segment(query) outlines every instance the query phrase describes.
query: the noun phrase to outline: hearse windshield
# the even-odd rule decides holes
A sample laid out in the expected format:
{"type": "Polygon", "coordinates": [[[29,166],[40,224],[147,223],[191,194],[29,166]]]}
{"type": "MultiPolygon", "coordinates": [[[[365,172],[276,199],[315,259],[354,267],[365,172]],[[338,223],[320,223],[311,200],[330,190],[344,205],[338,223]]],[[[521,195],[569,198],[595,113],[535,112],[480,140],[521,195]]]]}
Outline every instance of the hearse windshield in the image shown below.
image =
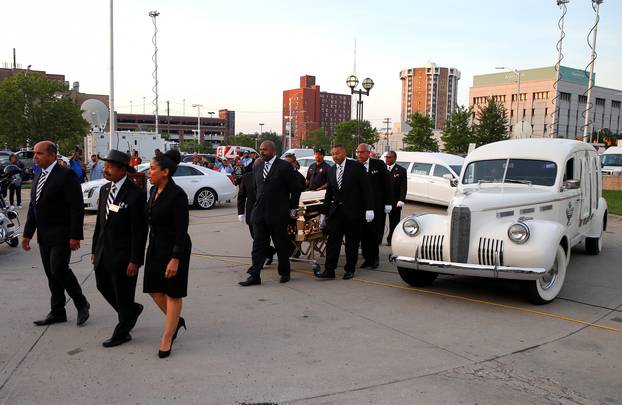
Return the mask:
{"type": "Polygon", "coordinates": [[[494,183],[509,183],[533,185],[546,186],[554,186],[557,173],[557,166],[554,162],[539,160],[515,159],[497,159],[493,160],[486,160],[471,162],[466,168],[462,183],[467,184],[494,183]]]}
{"type": "Polygon", "coordinates": [[[622,166],[622,154],[605,154],[607,155],[602,155],[602,159],[601,164],[603,166],[622,166]]]}

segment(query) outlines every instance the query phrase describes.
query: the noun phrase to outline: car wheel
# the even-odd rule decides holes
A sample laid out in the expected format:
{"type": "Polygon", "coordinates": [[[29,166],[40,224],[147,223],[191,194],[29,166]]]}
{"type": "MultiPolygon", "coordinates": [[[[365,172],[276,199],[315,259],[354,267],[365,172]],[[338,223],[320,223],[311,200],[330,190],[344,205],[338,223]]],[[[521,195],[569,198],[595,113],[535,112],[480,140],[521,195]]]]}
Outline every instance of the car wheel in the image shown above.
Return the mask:
{"type": "Polygon", "coordinates": [[[18,237],[14,237],[7,242],[10,247],[17,247],[19,243],[18,237]]]}
{"type": "Polygon", "coordinates": [[[534,304],[539,305],[550,303],[555,299],[561,290],[565,279],[567,263],[565,251],[562,246],[558,246],[555,259],[553,265],[545,275],[539,279],[534,281],[526,281],[525,286],[528,299],[534,304]]]}
{"type": "Polygon", "coordinates": [[[405,282],[411,286],[418,287],[423,287],[431,285],[434,282],[438,275],[438,273],[423,271],[419,270],[415,270],[407,268],[398,267],[398,271],[401,277],[405,282]]]}
{"type": "Polygon", "coordinates": [[[194,202],[195,206],[201,209],[209,209],[213,208],[217,201],[217,196],[215,191],[210,188],[201,188],[196,194],[194,198],[194,202]]]}

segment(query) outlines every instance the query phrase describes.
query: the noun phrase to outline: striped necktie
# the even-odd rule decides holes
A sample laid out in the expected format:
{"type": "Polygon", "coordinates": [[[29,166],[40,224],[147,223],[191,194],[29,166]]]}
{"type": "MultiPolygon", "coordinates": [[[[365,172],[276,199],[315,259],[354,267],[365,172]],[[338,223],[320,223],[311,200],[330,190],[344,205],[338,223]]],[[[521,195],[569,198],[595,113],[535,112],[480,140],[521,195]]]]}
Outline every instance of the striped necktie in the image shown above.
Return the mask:
{"type": "Polygon", "coordinates": [[[264,180],[265,180],[270,170],[270,162],[266,160],[263,171],[263,176],[264,180]]]}
{"type": "Polygon", "coordinates": [[[342,165],[338,165],[337,178],[337,184],[339,189],[341,189],[342,185],[343,175],[343,167],[342,165]]]}
{"type": "Polygon", "coordinates": [[[36,190],[36,201],[34,202],[38,203],[43,187],[46,181],[48,175],[46,171],[42,171],[38,180],[36,190]]]}
{"type": "Polygon", "coordinates": [[[115,184],[112,184],[110,190],[107,201],[106,208],[106,221],[108,218],[110,207],[113,204],[116,197],[117,189],[115,184]]]}

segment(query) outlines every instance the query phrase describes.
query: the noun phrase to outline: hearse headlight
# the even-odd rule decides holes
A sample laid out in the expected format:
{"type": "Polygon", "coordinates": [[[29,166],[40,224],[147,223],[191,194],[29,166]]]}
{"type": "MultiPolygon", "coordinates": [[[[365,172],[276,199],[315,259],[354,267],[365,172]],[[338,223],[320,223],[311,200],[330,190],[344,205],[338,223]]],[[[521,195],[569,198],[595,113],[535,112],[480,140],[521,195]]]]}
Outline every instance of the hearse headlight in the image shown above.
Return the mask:
{"type": "Polygon", "coordinates": [[[518,222],[511,225],[508,229],[508,235],[509,239],[515,243],[519,244],[523,244],[529,239],[530,235],[530,230],[526,223],[518,222]]]}
{"type": "Polygon", "coordinates": [[[402,227],[405,233],[411,237],[415,236],[419,233],[420,227],[419,223],[413,218],[410,218],[405,221],[404,222],[402,227]]]}

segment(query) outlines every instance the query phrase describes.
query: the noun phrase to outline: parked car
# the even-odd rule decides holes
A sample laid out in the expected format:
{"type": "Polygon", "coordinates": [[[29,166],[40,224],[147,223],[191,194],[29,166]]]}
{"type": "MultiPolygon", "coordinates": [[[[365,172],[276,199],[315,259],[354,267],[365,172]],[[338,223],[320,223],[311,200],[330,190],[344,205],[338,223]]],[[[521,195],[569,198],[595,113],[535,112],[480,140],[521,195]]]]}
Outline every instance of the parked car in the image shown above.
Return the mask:
{"type": "Polygon", "coordinates": [[[313,157],[314,155],[314,149],[308,148],[292,148],[282,153],[281,158],[284,158],[286,154],[292,153],[296,155],[297,160],[304,157],[313,157]]]}
{"type": "Polygon", "coordinates": [[[530,301],[538,305],[554,301],[563,286],[572,248],[582,243],[588,254],[596,255],[601,252],[604,232],[607,224],[607,202],[602,197],[602,180],[599,157],[591,145],[579,141],[560,139],[523,139],[498,142],[480,147],[467,156],[456,194],[448,208],[448,215],[412,215],[403,219],[393,233],[391,261],[396,264],[400,275],[405,282],[414,286],[430,285],[439,273],[446,274],[521,280],[530,301]]]}
{"type": "MultiPolygon", "coordinates": [[[[459,178],[464,158],[456,155],[441,153],[415,152],[397,151],[397,164],[405,168],[407,172],[408,189],[406,199],[412,201],[417,201],[448,206],[455,192],[455,185],[458,178],[459,178]]],[[[380,157],[385,161],[387,152],[380,157]]]]}
{"type": "MultiPolygon", "coordinates": [[[[215,163],[217,158],[216,155],[212,154],[198,154],[199,157],[207,159],[210,164],[211,164],[215,163]]],[[[190,153],[183,156],[182,161],[182,162],[187,163],[192,163],[192,161],[194,154],[190,153]]]]}
{"type": "Polygon", "coordinates": [[[608,148],[601,156],[602,173],[606,175],[622,175],[622,147],[617,146],[613,146],[608,148]]]}
{"type": "MultiPolygon", "coordinates": [[[[189,204],[201,209],[210,209],[214,207],[217,202],[229,201],[237,197],[237,190],[230,180],[227,175],[216,171],[199,166],[181,162],[173,176],[175,183],[181,187],[187,194],[189,204]]],[[[103,179],[91,181],[82,184],[82,188],[85,210],[90,211],[96,211],[98,206],[99,192],[102,185],[106,184],[107,180],[103,179]]],[[[146,173],[149,167],[148,162],[140,165],[136,168],[138,172],[146,173]]]]}
{"type": "MultiPolygon", "coordinates": [[[[315,157],[313,156],[306,156],[308,157],[297,158],[298,163],[300,164],[300,168],[299,170],[301,174],[306,177],[309,168],[311,164],[315,163],[315,157]]],[[[329,166],[333,166],[334,164],[333,158],[329,156],[325,156],[324,160],[329,166]]]]}

